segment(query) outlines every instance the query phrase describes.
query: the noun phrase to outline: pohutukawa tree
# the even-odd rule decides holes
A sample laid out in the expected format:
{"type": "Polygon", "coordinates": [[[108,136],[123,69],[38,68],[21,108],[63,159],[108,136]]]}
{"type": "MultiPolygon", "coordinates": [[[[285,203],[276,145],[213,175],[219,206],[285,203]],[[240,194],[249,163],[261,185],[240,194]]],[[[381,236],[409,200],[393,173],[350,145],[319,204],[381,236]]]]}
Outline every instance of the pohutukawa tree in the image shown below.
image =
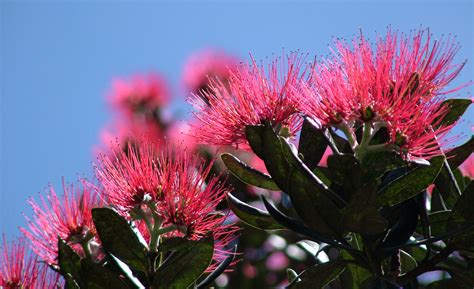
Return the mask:
{"type": "Polygon", "coordinates": [[[167,93],[154,76],[151,88],[138,81],[117,86],[121,97],[110,97],[135,128],[151,127],[154,134],[149,138],[133,129],[113,143],[109,151],[98,156],[94,181],[81,180],[75,185],[63,184],[63,195],[58,196],[52,187],[37,201],[30,199],[34,217],[27,217],[28,227],[20,229],[26,237],[9,243],[4,239],[0,259],[0,288],[16,289],[39,288],[209,288],[221,274],[233,270],[242,256],[236,250],[240,232],[235,223],[236,217],[249,225],[262,230],[291,232],[314,262],[306,268],[288,268],[287,288],[369,289],[388,288],[474,288],[474,215],[471,207],[474,197],[471,154],[474,143],[473,137],[460,146],[454,147],[463,137],[452,132],[472,100],[449,98],[465,86],[451,87],[465,63],[453,63],[460,46],[452,38],[433,40],[427,29],[406,34],[389,31],[372,45],[362,34],[351,42],[336,40],[331,57],[307,64],[306,57],[296,53],[276,57],[267,65],[251,61],[217,69],[203,68],[208,76],[189,80],[195,92],[189,99],[199,122],[192,122],[192,135],[204,144],[232,146],[252,153],[264,163],[266,172],[259,171],[230,153],[221,154],[221,159],[232,174],[243,183],[260,188],[261,203],[258,207],[239,200],[223,174],[214,174],[214,160],[207,161],[176,141],[160,138],[169,128],[159,114],[167,93]],[[419,276],[433,271],[444,272],[441,278],[427,285],[419,276]],[[281,191],[281,203],[271,199],[267,191],[281,191]],[[25,243],[28,239],[31,245],[31,252],[25,243]]]}

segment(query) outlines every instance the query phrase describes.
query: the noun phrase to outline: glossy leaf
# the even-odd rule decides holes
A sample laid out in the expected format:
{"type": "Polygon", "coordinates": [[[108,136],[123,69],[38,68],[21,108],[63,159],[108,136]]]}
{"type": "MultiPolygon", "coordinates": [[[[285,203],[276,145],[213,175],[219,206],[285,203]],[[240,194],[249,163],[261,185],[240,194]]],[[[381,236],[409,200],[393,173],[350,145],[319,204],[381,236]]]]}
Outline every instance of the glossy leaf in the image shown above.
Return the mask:
{"type": "Polygon", "coordinates": [[[463,144],[450,150],[447,154],[446,152],[446,157],[451,168],[453,170],[459,167],[471,154],[474,150],[474,136],[471,136],[470,140],[463,144]]]}
{"type": "Polygon", "coordinates": [[[65,241],[58,237],[58,264],[60,268],[60,271],[63,276],[71,276],[67,278],[66,277],[69,288],[75,288],[76,284],[78,286],[83,284],[81,276],[81,265],[80,261],[81,259],[65,241]]]}
{"type": "Polygon", "coordinates": [[[232,194],[228,194],[227,200],[229,207],[234,213],[238,217],[243,221],[251,226],[261,229],[266,230],[275,230],[284,229],[284,227],[277,223],[268,213],[264,211],[249,205],[241,201],[232,195],[232,194]]]}
{"type": "Polygon", "coordinates": [[[415,259],[408,253],[402,250],[400,250],[400,254],[401,272],[404,273],[405,273],[414,269],[417,267],[417,263],[415,259]]]}
{"type": "Polygon", "coordinates": [[[112,254],[131,267],[140,271],[147,271],[148,267],[148,260],[146,254],[147,248],[140,242],[138,237],[128,223],[128,221],[118,214],[115,210],[107,208],[94,208],[92,212],[94,223],[103,246],[106,251],[112,254]]]}
{"type": "Polygon", "coordinates": [[[345,262],[341,260],[335,260],[324,263],[315,265],[307,269],[298,276],[301,281],[290,284],[289,288],[296,289],[302,289],[311,288],[318,289],[322,288],[331,282],[340,275],[345,268],[345,262]]]}
{"type": "Polygon", "coordinates": [[[221,155],[221,158],[228,169],[240,180],[245,183],[265,189],[270,190],[279,191],[280,189],[271,178],[271,177],[249,166],[231,154],[226,153],[221,155]]]}
{"type": "Polygon", "coordinates": [[[447,114],[443,117],[438,126],[442,125],[447,126],[452,124],[459,120],[460,118],[471,104],[473,100],[467,99],[446,99],[442,104],[442,106],[447,107],[449,107],[449,110],[447,114]]]}
{"type": "Polygon", "coordinates": [[[237,250],[237,246],[235,246],[233,252],[223,261],[218,265],[216,269],[212,272],[203,280],[197,285],[196,285],[194,289],[202,289],[206,288],[210,285],[211,285],[214,280],[218,278],[221,274],[225,272],[225,271],[235,258],[237,250]]]}
{"type": "Polygon", "coordinates": [[[444,162],[444,155],[431,158],[429,166],[418,166],[384,186],[378,193],[378,202],[380,206],[387,205],[396,205],[416,195],[421,192],[434,182],[442,167],[444,162]]]}
{"type": "Polygon", "coordinates": [[[300,135],[300,139],[298,149],[298,153],[303,155],[303,161],[307,166],[312,171],[318,164],[323,156],[325,151],[328,146],[328,142],[326,138],[322,129],[317,127],[313,120],[306,118],[304,119],[300,135]]]}
{"type": "Polygon", "coordinates": [[[187,249],[178,251],[162,264],[158,269],[153,276],[153,289],[177,289],[186,288],[197,281],[197,279],[201,276],[212,261],[214,246],[214,241],[212,235],[209,236],[198,241],[190,241],[191,246],[187,249]]]}
{"type": "Polygon", "coordinates": [[[436,281],[430,284],[425,288],[427,289],[471,289],[473,288],[469,284],[463,283],[457,280],[453,279],[444,279],[446,280],[442,280],[436,281]]]}
{"type": "Polygon", "coordinates": [[[257,125],[253,126],[246,126],[245,131],[247,140],[252,150],[256,155],[262,159],[263,159],[264,155],[263,154],[263,141],[261,136],[264,129],[264,125],[257,125]]]}
{"type": "Polygon", "coordinates": [[[85,280],[88,289],[107,289],[111,288],[118,289],[127,289],[129,288],[119,276],[108,270],[100,265],[93,262],[87,259],[81,259],[81,266],[84,277],[85,275],[85,280]]]}

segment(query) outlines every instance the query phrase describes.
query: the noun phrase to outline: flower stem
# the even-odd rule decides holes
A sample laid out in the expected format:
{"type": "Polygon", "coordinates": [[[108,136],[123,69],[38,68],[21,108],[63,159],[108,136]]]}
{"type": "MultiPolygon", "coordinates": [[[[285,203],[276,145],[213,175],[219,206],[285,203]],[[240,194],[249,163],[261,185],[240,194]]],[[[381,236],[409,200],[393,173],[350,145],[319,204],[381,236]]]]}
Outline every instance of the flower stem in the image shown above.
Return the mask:
{"type": "Polygon", "coordinates": [[[166,227],[160,227],[160,224],[156,224],[156,225],[153,230],[151,235],[150,246],[150,251],[155,252],[157,252],[157,249],[159,241],[161,235],[174,231],[179,229],[179,227],[175,225],[174,224],[166,227]]]}
{"type": "Polygon", "coordinates": [[[358,145],[357,139],[354,132],[353,131],[347,124],[347,123],[343,121],[336,126],[338,128],[345,134],[352,149],[354,150],[358,145]]]}

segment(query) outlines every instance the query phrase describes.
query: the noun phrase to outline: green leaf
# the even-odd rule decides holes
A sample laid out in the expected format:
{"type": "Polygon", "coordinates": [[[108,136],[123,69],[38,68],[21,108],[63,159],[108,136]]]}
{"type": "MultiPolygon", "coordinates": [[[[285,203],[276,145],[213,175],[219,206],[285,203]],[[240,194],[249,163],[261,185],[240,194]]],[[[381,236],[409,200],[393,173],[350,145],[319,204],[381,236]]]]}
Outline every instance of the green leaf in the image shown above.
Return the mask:
{"type": "Polygon", "coordinates": [[[349,231],[358,233],[364,236],[369,235],[375,235],[383,232],[388,227],[388,221],[380,215],[377,204],[377,184],[373,183],[368,183],[356,191],[351,195],[351,199],[348,206],[343,211],[344,215],[343,220],[344,227],[349,231]]]}
{"type": "Polygon", "coordinates": [[[472,241],[474,237],[474,233],[472,229],[472,225],[474,225],[474,210],[472,209],[472,205],[474,202],[474,183],[471,182],[462,194],[458,200],[453,208],[449,217],[448,223],[448,227],[450,230],[467,228],[466,229],[463,234],[457,235],[450,243],[463,249],[470,249],[474,247],[472,241]]]}
{"type": "Polygon", "coordinates": [[[67,282],[71,288],[74,288],[74,285],[79,285],[83,284],[81,276],[81,265],[80,261],[81,259],[65,241],[58,237],[58,264],[60,268],[61,274],[69,281],[67,282]]]}
{"type": "Polygon", "coordinates": [[[470,140],[460,146],[456,147],[452,149],[447,153],[446,152],[446,157],[450,166],[453,170],[459,167],[471,154],[474,150],[474,136],[471,136],[470,140]]]}
{"type": "Polygon", "coordinates": [[[322,288],[331,282],[344,271],[346,263],[341,260],[335,260],[324,263],[315,265],[307,269],[300,274],[299,277],[302,280],[294,283],[288,287],[290,288],[295,289],[304,289],[311,288],[318,289],[322,288]]]}
{"type": "Polygon", "coordinates": [[[380,190],[378,194],[378,202],[380,206],[389,205],[393,206],[413,197],[424,190],[431,184],[432,184],[439,173],[444,162],[444,156],[438,156],[431,158],[429,166],[418,166],[400,177],[394,180],[380,190]]]}
{"type": "Polygon", "coordinates": [[[265,189],[270,190],[279,191],[280,189],[271,178],[270,176],[252,168],[241,161],[236,157],[228,153],[221,154],[221,158],[228,169],[240,180],[245,183],[265,189]]]}
{"type": "MultiPolygon", "coordinates": [[[[340,275],[340,279],[342,288],[355,289],[360,289],[360,287],[365,281],[374,275],[367,269],[353,263],[348,263],[346,266],[346,270],[340,275]]],[[[351,238],[349,242],[352,247],[360,251],[363,251],[362,239],[360,235],[351,233],[351,238]]],[[[349,252],[345,250],[341,250],[341,256],[344,260],[349,261],[354,260],[353,256],[349,252]]]]}
{"type": "Polygon", "coordinates": [[[316,124],[309,118],[305,118],[302,127],[300,135],[300,139],[299,143],[298,152],[303,155],[303,162],[307,165],[310,170],[313,170],[318,164],[323,156],[325,151],[328,146],[328,142],[326,138],[322,129],[318,128],[316,124]]]}
{"type": "Polygon", "coordinates": [[[284,229],[284,227],[277,223],[268,213],[264,211],[249,205],[241,201],[235,197],[231,194],[227,194],[227,200],[229,207],[234,213],[238,217],[244,222],[251,226],[264,230],[277,230],[284,229]]]}
{"type": "Polygon", "coordinates": [[[438,122],[436,119],[435,123],[437,123],[437,127],[443,126],[447,126],[452,124],[459,120],[459,119],[464,113],[472,102],[472,100],[468,99],[446,99],[442,104],[443,107],[448,107],[449,109],[448,113],[438,122]]]}
{"type": "Polygon", "coordinates": [[[138,237],[124,218],[118,214],[115,210],[107,208],[94,208],[92,210],[93,220],[104,249],[115,256],[130,267],[140,271],[148,271],[148,260],[146,254],[147,248],[140,242],[138,237]]]}
{"type": "Polygon", "coordinates": [[[177,289],[186,288],[195,282],[201,276],[212,261],[214,246],[214,241],[212,235],[209,236],[198,241],[189,241],[190,247],[187,249],[178,251],[162,264],[158,269],[153,276],[153,289],[177,289]]]}
{"type": "Polygon", "coordinates": [[[406,252],[402,250],[400,250],[400,254],[401,272],[404,273],[405,273],[414,269],[417,267],[417,263],[415,259],[409,254],[406,252]]]}
{"type": "Polygon", "coordinates": [[[257,125],[253,126],[246,126],[245,131],[247,140],[252,150],[256,155],[262,159],[263,159],[263,141],[261,136],[264,129],[264,125],[257,125]]]}
{"type": "Polygon", "coordinates": [[[364,172],[364,180],[369,181],[380,178],[387,172],[392,171],[405,165],[406,164],[401,157],[397,154],[393,152],[379,152],[375,153],[369,153],[365,156],[364,161],[362,165],[364,172]]]}
{"type": "Polygon", "coordinates": [[[83,275],[87,284],[87,289],[107,289],[111,288],[118,289],[130,289],[121,279],[119,275],[115,275],[114,273],[99,265],[87,259],[81,259],[81,266],[83,275]]]}

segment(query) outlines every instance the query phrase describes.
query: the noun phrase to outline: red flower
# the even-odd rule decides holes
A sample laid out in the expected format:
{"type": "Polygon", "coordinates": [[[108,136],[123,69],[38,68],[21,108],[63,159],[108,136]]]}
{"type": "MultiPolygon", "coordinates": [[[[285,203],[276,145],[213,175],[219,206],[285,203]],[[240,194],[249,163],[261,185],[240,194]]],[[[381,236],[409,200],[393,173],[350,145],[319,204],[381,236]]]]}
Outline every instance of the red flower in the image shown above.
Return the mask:
{"type": "MultiPolygon", "coordinates": [[[[167,236],[178,236],[185,237],[191,240],[199,240],[211,232],[216,240],[214,252],[214,265],[229,255],[230,248],[226,247],[236,238],[235,232],[239,229],[231,223],[226,223],[226,215],[219,214],[216,210],[217,205],[224,200],[230,188],[226,186],[219,180],[219,176],[211,176],[210,171],[213,163],[206,165],[203,159],[192,157],[182,148],[174,150],[169,149],[162,152],[160,159],[160,172],[162,180],[162,199],[158,205],[158,213],[163,219],[163,226],[176,225],[179,229],[167,236]]],[[[212,270],[213,266],[207,270],[212,270]]]]}
{"type": "MultiPolygon", "coordinates": [[[[352,42],[352,46],[342,41],[336,41],[335,57],[316,66],[312,74],[310,84],[304,86],[301,108],[306,114],[320,121],[323,125],[334,126],[343,130],[350,138],[355,136],[355,129],[364,123],[369,123],[372,128],[372,137],[379,128],[386,127],[390,138],[386,145],[397,149],[407,158],[428,158],[441,152],[442,140],[452,126],[439,126],[439,120],[449,111],[441,105],[445,95],[461,88],[446,89],[447,85],[458,75],[464,64],[454,65],[452,61],[459,47],[450,37],[445,41],[433,41],[428,30],[422,30],[409,35],[400,34],[389,30],[385,37],[379,37],[374,48],[362,34],[359,39],[352,42]]],[[[359,145],[356,141],[352,141],[353,150],[359,145]]]]}
{"type": "Polygon", "coordinates": [[[147,75],[136,75],[128,79],[118,79],[114,80],[112,90],[109,96],[109,100],[112,105],[126,116],[132,119],[139,118],[153,118],[155,111],[167,104],[169,100],[169,92],[164,78],[154,72],[147,75]]]}
{"type": "Polygon", "coordinates": [[[156,201],[161,193],[161,179],[157,168],[158,154],[157,150],[158,144],[151,141],[146,141],[142,138],[134,142],[126,142],[124,147],[118,145],[113,150],[113,155],[109,156],[101,154],[98,159],[99,163],[96,169],[96,176],[103,188],[103,193],[109,202],[114,205],[122,212],[128,213],[135,208],[139,208],[146,200],[152,201],[156,201]]]}
{"type": "Polygon", "coordinates": [[[63,184],[64,194],[59,198],[52,185],[45,199],[42,195],[39,203],[32,199],[28,201],[33,209],[34,215],[33,219],[26,217],[29,230],[22,228],[20,229],[32,243],[31,249],[37,254],[47,263],[51,265],[57,265],[58,247],[57,249],[58,236],[64,240],[80,255],[84,256],[83,247],[86,243],[94,258],[100,258],[101,254],[99,248],[98,240],[92,218],[91,208],[102,206],[103,202],[100,200],[95,188],[81,180],[82,185],[75,186],[63,184]]]}
{"type": "Polygon", "coordinates": [[[183,76],[183,82],[188,91],[190,91],[201,96],[203,92],[208,92],[212,81],[220,80],[225,84],[231,75],[231,71],[237,67],[239,61],[236,57],[229,55],[223,51],[212,49],[205,49],[190,56],[184,67],[183,76]]]}
{"type": "Polygon", "coordinates": [[[35,289],[51,289],[56,288],[60,284],[59,279],[60,276],[45,265],[40,263],[36,256],[35,256],[27,249],[24,238],[19,238],[18,240],[7,243],[4,235],[3,240],[3,246],[0,257],[0,287],[6,289],[18,289],[22,288],[35,289]]]}
{"type": "Polygon", "coordinates": [[[220,182],[219,177],[209,176],[212,164],[206,165],[203,160],[191,157],[182,146],[178,146],[175,151],[168,146],[162,146],[162,151],[158,153],[159,146],[143,140],[134,146],[129,146],[128,151],[118,150],[113,160],[106,157],[100,158],[100,164],[96,171],[97,177],[104,188],[103,192],[109,201],[128,217],[140,216],[137,221],[137,227],[148,242],[152,243],[150,231],[156,230],[155,226],[169,229],[165,237],[179,236],[194,240],[199,240],[211,232],[216,240],[215,260],[221,260],[228,252],[227,246],[235,237],[236,227],[232,224],[224,224],[226,216],[217,213],[216,207],[225,197],[229,189],[220,182]]]}
{"type": "Polygon", "coordinates": [[[298,111],[295,96],[298,86],[303,74],[301,70],[303,58],[294,53],[282,58],[275,58],[269,67],[267,72],[252,59],[252,64],[241,64],[232,74],[227,84],[220,81],[213,81],[209,92],[205,94],[207,101],[194,94],[188,101],[198,110],[194,114],[201,121],[201,126],[197,128],[196,136],[202,141],[209,144],[224,145],[237,145],[247,144],[244,128],[249,125],[257,125],[269,120],[275,128],[287,127],[292,135],[299,123],[297,116],[298,111]]]}

